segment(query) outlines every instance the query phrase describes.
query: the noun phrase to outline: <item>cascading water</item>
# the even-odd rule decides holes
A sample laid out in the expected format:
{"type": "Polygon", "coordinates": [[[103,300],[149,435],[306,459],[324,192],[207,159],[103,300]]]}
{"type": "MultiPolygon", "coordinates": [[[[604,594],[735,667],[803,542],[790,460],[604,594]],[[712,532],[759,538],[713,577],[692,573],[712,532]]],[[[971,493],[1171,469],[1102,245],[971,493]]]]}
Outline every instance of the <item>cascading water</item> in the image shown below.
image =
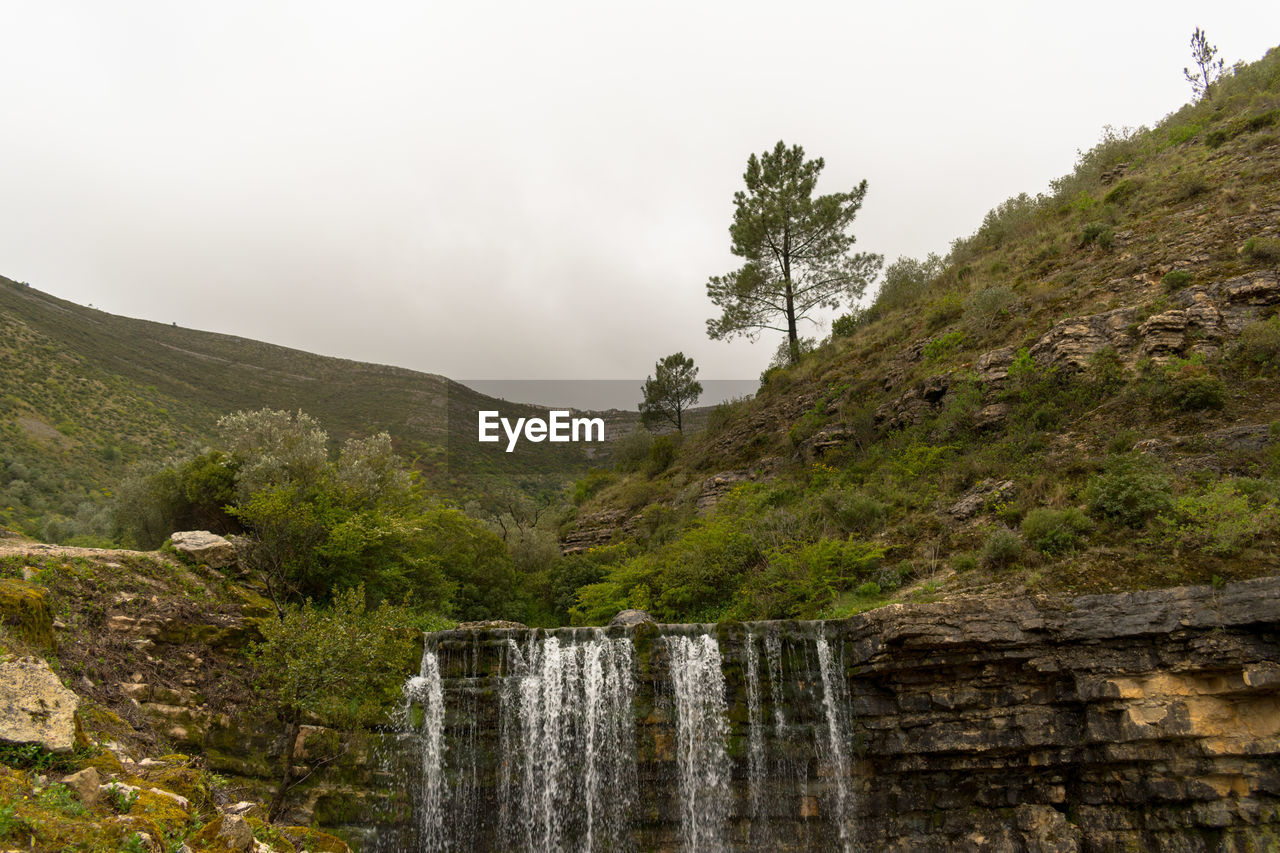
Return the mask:
{"type": "Polygon", "coordinates": [[[820,625],[818,635],[815,641],[823,690],[823,707],[825,719],[825,741],[818,744],[819,754],[823,754],[829,766],[829,773],[835,780],[835,810],[834,815],[842,848],[846,852],[852,849],[853,840],[849,828],[850,793],[849,788],[849,761],[846,743],[848,729],[843,711],[848,705],[842,673],[837,670],[825,634],[820,625]]]}
{"type": "Polygon", "coordinates": [[[816,623],[782,622],[735,626],[664,626],[644,629],[462,630],[428,635],[420,674],[407,682],[400,729],[389,735],[413,809],[379,828],[375,848],[384,853],[420,851],[628,851],[640,849],[725,850],[852,850],[862,840],[855,831],[850,701],[844,663],[846,642],[816,623]]]}
{"type": "Polygon", "coordinates": [[[633,650],[628,638],[609,638],[597,629],[585,637],[532,635],[523,647],[510,639],[502,657],[496,711],[501,752],[498,779],[486,796],[483,761],[494,762],[479,742],[484,699],[493,693],[473,661],[452,718],[446,714],[437,652],[425,651],[421,673],[406,684],[406,699],[422,708],[417,744],[423,777],[415,799],[417,837],[411,848],[419,851],[473,850],[478,837],[494,835],[504,849],[539,851],[582,850],[620,850],[630,848],[627,824],[635,786],[633,650]],[[447,749],[446,741],[455,742],[457,749],[447,749]]]}
{"type": "Polygon", "coordinates": [[[675,702],[682,837],[684,848],[689,851],[718,851],[724,848],[724,825],[728,817],[730,766],[726,745],[729,729],[720,651],[715,637],[705,634],[697,637],[677,636],[665,637],[670,661],[670,674],[675,702]]]}
{"type": "Polygon", "coordinates": [[[755,634],[748,634],[745,640],[749,738],[748,765],[748,790],[750,801],[751,840],[754,846],[764,849],[770,848],[769,824],[764,801],[764,789],[766,781],[767,766],[761,696],[760,664],[755,634]]]}
{"type": "Polygon", "coordinates": [[[442,831],[444,821],[442,807],[444,752],[443,728],[444,714],[443,685],[435,649],[428,646],[424,649],[419,675],[408,680],[405,689],[404,719],[408,719],[411,707],[421,708],[422,719],[419,729],[422,734],[420,747],[422,791],[420,807],[419,831],[426,849],[442,849],[444,842],[442,831]]]}

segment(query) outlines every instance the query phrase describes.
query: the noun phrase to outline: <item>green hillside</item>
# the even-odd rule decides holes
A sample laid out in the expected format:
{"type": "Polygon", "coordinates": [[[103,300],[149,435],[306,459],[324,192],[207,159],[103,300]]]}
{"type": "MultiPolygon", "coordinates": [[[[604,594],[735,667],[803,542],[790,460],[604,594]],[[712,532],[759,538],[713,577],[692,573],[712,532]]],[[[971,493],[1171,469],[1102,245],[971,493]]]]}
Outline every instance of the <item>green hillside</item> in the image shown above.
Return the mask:
{"type": "Polygon", "coordinates": [[[1012,197],[989,213],[974,235],[955,241],[948,257],[893,263],[873,305],[838,320],[833,337],[794,367],[769,371],[759,395],[713,412],[708,431],[688,441],[667,469],[599,474],[579,488],[587,497],[567,533],[582,580],[575,618],[590,625],[629,605],[673,621],[841,615],[904,597],[929,597],[961,590],[1096,591],[1231,579],[1280,572],[1280,171],[1280,50],[1274,50],[1150,129],[1112,131],[1045,195],[1012,197]]]}
{"type": "MultiPolygon", "coordinates": [[[[384,430],[392,434],[398,453],[415,461],[432,490],[463,498],[492,483],[554,489],[586,468],[580,445],[521,445],[511,455],[474,442],[475,410],[490,407],[511,415],[530,414],[532,409],[497,401],[441,376],[311,354],[246,339],[111,315],[58,299],[33,287],[0,278],[0,523],[55,542],[104,529],[103,499],[117,486],[132,463],[160,461],[212,442],[218,417],[232,411],[266,407],[305,411],[320,421],[335,441],[384,430]]],[[[612,421],[629,425],[635,417],[617,412],[612,421]]]]}

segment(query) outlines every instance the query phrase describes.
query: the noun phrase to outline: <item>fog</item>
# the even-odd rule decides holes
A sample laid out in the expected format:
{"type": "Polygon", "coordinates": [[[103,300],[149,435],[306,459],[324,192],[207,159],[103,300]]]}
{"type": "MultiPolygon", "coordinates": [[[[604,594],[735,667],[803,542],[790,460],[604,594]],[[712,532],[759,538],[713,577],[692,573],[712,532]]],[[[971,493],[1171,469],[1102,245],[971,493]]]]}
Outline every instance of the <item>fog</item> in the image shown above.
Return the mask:
{"type": "Polygon", "coordinates": [[[729,343],[708,340],[706,279],[737,267],[726,233],[747,157],[783,140],[827,161],[819,192],[845,191],[865,177],[870,193],[854,227],[860,249],[894,257],[946,251],[952,239],[973,233],[986,211],[1013,193],[1042,190],[1098,139],[1103,125],[1150,125],[1188,100],[1189,37],[1199,25],[1230,63],[1260,58],[1280,31],[1280,3],[1026,4],[679,3],[544,3],[2,3],[0,13],[7,44],[0,56],[0,273],[73,301],[121,314],[261,339],[320,353],[403,366],[464,379],[640,380],[661,356],[680,350],[695,358],[705,379],[753,379],[772,357],[779,336],[729,343]]]}

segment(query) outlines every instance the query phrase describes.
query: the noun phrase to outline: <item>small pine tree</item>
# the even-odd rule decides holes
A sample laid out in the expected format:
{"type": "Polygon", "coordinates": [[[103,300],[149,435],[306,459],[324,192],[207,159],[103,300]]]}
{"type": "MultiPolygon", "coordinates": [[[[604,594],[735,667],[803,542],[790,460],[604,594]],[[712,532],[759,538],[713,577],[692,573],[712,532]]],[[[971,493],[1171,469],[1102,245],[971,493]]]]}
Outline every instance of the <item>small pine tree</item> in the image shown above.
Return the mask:
{"type": "Polygon", "coordinates": [[[1206,33],[1197,26],[1190,41],[1194,61],[1198,67],[1198,72],[1194,73],[1188,68],[1184,66],[1184,75],[1192,87],[1196,100],[1203,99],[1214,82],[1220,79],[1224,73],[1224,59],[1215,59],[1219,48],[1208,43],[1206,33]]]}
{"type": "Polygon", "coordinates": [[[692,359],[679,352],[662,359],[655,364],[655,376],[647,378],[643,388],[644,399],[639,406],[642,422],[647,427],[668,422],[682,433],[682,417],[684,412],[697,401],[704,388],[696,379],[698,371],[692,359]]]}

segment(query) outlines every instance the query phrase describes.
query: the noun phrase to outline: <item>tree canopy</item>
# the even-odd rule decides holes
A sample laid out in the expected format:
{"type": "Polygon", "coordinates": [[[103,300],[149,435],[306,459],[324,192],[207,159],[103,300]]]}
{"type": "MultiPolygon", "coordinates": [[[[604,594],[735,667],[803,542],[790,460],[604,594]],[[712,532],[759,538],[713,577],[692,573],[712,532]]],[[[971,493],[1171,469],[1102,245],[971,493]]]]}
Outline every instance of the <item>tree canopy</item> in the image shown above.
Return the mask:
{"type": "Polygon", "coordinates": [[[639,406],[642,422],[647,427],[668,423],[683,433],[683,413],[697,401],[703,390],[702,385],[696,379],[698,371],[692,358],[687,357],[680,351],[658,361],[655,365],[655,375],[647,378],[643,387],[643,399],[639,406]]]}
{"type": "Polygon", "coordinates": [[[707,321],[707,333],[713,340],[743,335],[754,338],[762,329],[786,332],[792,364],[800,359],[800,345],[796,322],[802,319],[813,320],[812,312],[821,308],[837,309],[842,299],[856,300],[883,265],[881,255],[850,252],[856,240],[849,230],[868,190],[865,179],[850,191],[814,197],[818,177],[824,167],[824,159],[806,160],[802,146],[787,147],[780,140],[772,151],[750,156],[744,178],[747,190],[734,193],[735,214],[730,229],[732,253],[746,261],[741,268],[722,276],[711,277],[707,285],[708,296],[724,313],[707,321]]]}

